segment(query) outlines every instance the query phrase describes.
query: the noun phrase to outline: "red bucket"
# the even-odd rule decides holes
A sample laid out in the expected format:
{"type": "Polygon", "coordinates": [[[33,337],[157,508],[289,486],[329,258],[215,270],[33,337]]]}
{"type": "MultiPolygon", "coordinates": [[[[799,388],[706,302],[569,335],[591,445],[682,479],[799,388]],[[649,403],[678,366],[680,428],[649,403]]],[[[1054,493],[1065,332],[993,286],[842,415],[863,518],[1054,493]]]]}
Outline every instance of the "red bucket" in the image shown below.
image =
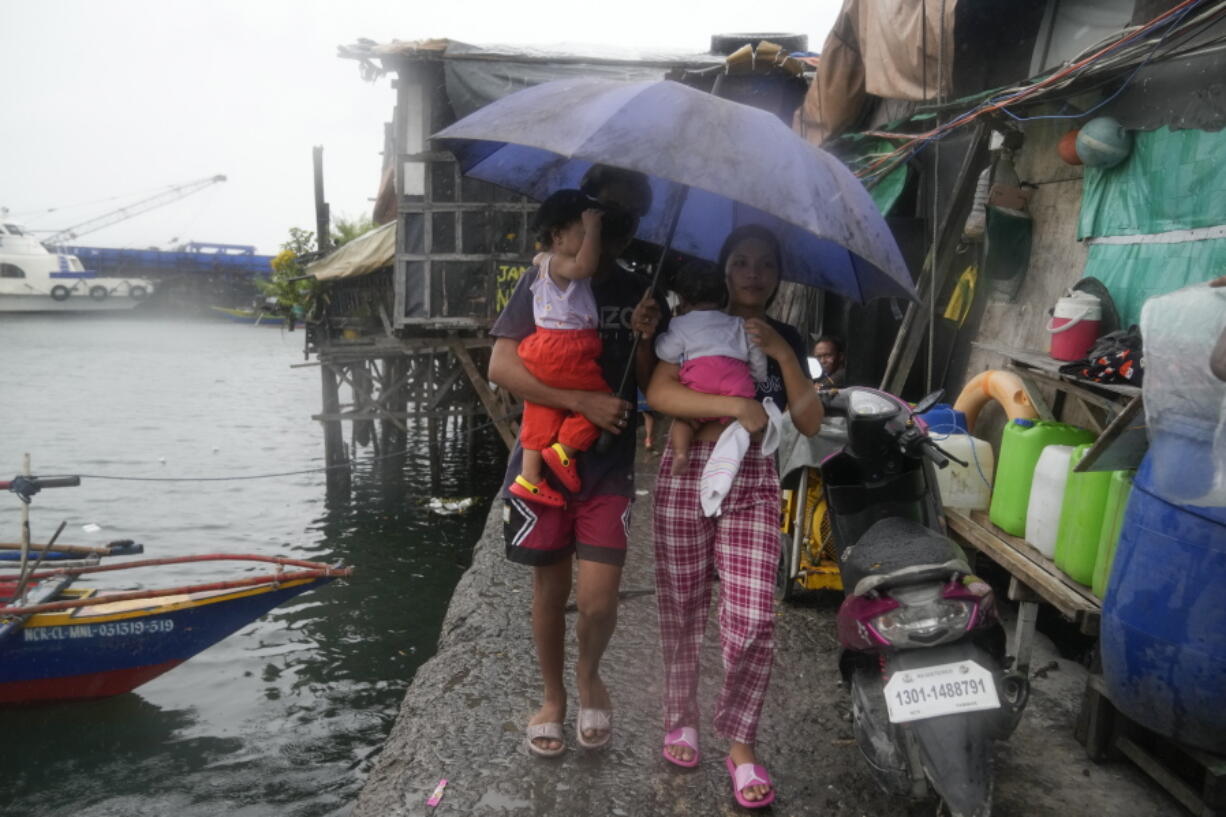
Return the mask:
{"type": "Polygon", "coordinates": [[[1064,361],[1074,361],[1086,358],[1100,334],[1101,322],[1101,304],[1098,298],[1085,292],[1075,291],[1059,299],[1054,309],[1052,318],[1046,329],[1051,334],[1050,355],[1053,359],[1064,361]]]}

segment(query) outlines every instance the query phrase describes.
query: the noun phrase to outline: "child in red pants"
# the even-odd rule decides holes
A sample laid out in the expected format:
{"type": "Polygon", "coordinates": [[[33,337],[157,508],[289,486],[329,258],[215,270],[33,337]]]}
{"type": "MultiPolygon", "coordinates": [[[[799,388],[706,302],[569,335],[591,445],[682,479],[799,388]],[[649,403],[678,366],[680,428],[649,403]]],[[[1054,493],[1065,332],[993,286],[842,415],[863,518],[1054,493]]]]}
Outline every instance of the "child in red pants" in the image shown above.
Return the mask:
{"type": "MultiPolygon", "coordinates": [[[[546,249],[534,258],[536,280],[531,283],[536,331],[519,343],[518,354],[528,371],[543,383],[554,388],[609,392],[598,362],[602,350],[597,311],[590,280],[597,268],[601,250],[600,235],[602,216],[599,203],[577,190],[564,189],[556,192],[544,201],[534,221],[539,243],[546,249]]],[[[581,489],[575,454],[588,449],[598,437],[599,429],[581,415],[525,401],[519,438],[524,453],[522,471],[511,485],[508,492],[529,501],[561,508],[565,503],[564,497],[545,482],[542,469],[546,466],[571,493],[581,489]]]]}

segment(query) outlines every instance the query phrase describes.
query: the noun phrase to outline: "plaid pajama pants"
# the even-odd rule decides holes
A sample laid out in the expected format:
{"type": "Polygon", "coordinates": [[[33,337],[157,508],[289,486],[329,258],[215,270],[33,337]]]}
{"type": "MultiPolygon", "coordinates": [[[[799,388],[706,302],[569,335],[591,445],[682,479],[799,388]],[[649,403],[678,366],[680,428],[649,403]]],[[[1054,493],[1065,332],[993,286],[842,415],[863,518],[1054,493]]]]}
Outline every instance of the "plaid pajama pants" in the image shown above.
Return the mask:
{"type": "Polygon", "coordinates": [[[718,617],[724,678],[714,714],[714,728],[724,738],[750,744],[755,743],[757,727],[772,670],[775,583],[780,553],[779,527],[780,487],[773,459],[763,456],[756,442],[747,453],[718,518],[703,517],[699,493],[700,476],[714,443],[694,441],[687,470],[679,476],[671,476],[672,450],[662,456],[654,500],[653,520],[657,598],[665,674],[665,731],[699,724],[697,694],[700,649],[707,620],[713,584],[712,566],[719,572],[721,583],[718,617]]]}

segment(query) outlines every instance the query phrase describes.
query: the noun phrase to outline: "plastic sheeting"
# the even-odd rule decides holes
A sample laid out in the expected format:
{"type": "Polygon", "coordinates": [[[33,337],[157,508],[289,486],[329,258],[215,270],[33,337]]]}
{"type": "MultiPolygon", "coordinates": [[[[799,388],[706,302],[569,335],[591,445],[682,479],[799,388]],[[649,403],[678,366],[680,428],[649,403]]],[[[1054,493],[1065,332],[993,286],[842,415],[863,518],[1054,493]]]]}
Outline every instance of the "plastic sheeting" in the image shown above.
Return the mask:
{"type": "Polygon", "coordinates": [[[1226,384],[1214,376],[1209,364],[1210,351],[1226,326],[1226,288],[1212,288],[1203,283],[1148,301],[1142,313],[1141,325],[1145,346],[1145,366],[1144,397],[1155,488],[1169,501],[1200,506],[1226,506],[1226,384]]]}
{"type": "Polygon", "coordinates": [[[817,145],[841,133],[856,122],[866,94],[889,99],[912,100],[934,99],[949,93],[955,52],[954,35],[957,0],[942,3],[919,0],[844,0],[844,5],[824,45],[817,74],[796,117],[797,130],[817,145]]]}
{"type": "Polygon", "coordinates": [[[305,272],[319,280],[332,280],[362,276],[392,264],[395,255],[396,223],[391,222],[366,233],[347,243],[326,257],[307,266],[305,272]]]}
{"type": "Polygon", "coordinates": [[[1134,0],[1061,0],[1047,3],[1040,30],[1036,38],[1030,73],[1036,75],[1046,70],[1055,68],[1086,53],[1096,44],[1127,27],[1134,12],[1134,0]]]}
{"type": "Polygon", "coordinates": [[[517,48],[506,46],[478,46],[452,41],[447,44],[443,57],[447,95],[457,118],[462,118],[495,100],[521,89],[553,80],[574,77],[587,77],[633,81],[661,79],[671,67],[705,67],[723,64],[723,56],[648,53],[609,49],[602,51],[571,49],[565,46],[547,49],[517,48]]]}
{"type": "Polygon", "coordinates": [[[640,67],[624,65],[605,65],[585,63],[523,63],[511,61],[462,61],[452,60],[445,63],[444,67],[448,97],[458,118],[462,118],[495,100],[521,89],[554,80],[576,77],[600,78],[634,81],[663,79],[666,70],[660,67],[640,67]]]}
{"type": "MultiPolygon", "coordinates": [[[[1126,128],[1147,130],[1166,125],[1175,129],[1194,128],[1212,131],[1226,127],[1226,97],[1221,84],[1205,84],[1198,81],[1189,83],[1189,78],[1226,77],[1226,52],[1209,50],[1188,57],[1153,63],[1140,69],[1124,92],[1111,105],[1111,114],[1126,128]]],[[[1226,34],[1226,17],[1212,29],[1219,36],[1226,34]]]]}
{"type": "Polygon", "coordinates": [[[1226,149],[1226,131],[1214,133],[1195,130],[1172,131],[1164,128],[1148,133],[1136,133],[1131,157],[1114,169],[1085,169],[1079,237],[1128,236],[1133,243],[1092,244],[1083,276],[1100,278],[1112,294],[1124,325],[1137,323],[1145,300],[1218,276],[1226,265],[1226,240],[1204,229],[1226,224],[1226,166],[1220,159],[1226,149]],[[1198,230],[1193,236],[1181,236],[1175,231],[1198,230]]]}

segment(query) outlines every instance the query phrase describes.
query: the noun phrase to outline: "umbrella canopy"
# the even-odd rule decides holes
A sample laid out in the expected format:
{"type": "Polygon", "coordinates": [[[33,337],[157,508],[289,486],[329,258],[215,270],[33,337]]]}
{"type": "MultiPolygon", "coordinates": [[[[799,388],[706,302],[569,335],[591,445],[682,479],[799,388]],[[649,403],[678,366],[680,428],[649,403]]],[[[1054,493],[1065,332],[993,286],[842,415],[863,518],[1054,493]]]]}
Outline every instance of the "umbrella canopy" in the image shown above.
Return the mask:
{"type": "Polygon", "coordinates": [[[636,237],[714,261],[722,243],[732,229],[751,222],[771,228],[780,237],[784,252],[783,278],[836,292],[860,302],[883,296],[915,298],[914,285],[891,233],[863,185],[837,159],[797,136],[772,114],[669,81],[629,82],[580,78],[555,81],[525,89],[487,105],[435,135],[436,145],[455,154],[465,174],[542,200],[558,188],[577,187],[586,170],[597,162],[640,172],[650,177],[656,204],[641,223],[636,237]],[[677,216],[675,235],[667,242],[672,214],[677,216]]]}

